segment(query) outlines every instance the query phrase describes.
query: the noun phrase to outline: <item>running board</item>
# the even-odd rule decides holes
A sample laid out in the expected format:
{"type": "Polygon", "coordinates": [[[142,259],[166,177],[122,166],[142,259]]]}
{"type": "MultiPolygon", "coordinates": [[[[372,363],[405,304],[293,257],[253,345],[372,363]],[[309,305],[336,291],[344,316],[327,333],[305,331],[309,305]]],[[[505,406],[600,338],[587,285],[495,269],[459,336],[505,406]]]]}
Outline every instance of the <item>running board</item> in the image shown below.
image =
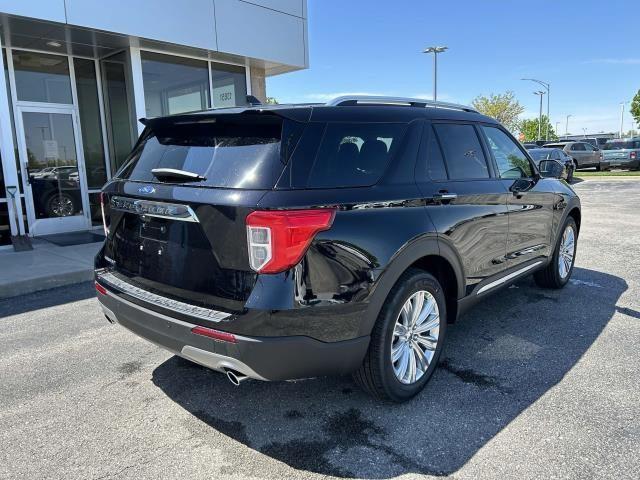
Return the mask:
{"type": "Polygon", "coordinates": [[[480,288],[476,293],[477,296],[487,291],[504,284],[510,280],[526,272],[543,263],[543,261],[539,261],[534,263],[520,269],[499,279],[485,285],[480,288]]]}

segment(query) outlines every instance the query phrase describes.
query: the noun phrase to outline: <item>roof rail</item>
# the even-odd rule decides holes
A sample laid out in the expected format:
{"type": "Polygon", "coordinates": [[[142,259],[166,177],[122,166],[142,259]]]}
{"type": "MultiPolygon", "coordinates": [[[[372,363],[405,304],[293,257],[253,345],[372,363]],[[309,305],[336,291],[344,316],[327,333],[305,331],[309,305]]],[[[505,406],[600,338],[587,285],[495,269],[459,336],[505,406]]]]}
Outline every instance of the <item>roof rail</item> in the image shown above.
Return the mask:
{"type": "Polygon", "coordinates": [[[360,104],[367,105],[404,105],[418,107],[443,108],[475,113],[480,113],[475,109],[468,106],[452,103],[413,98],[403,97],[378,96],[356,95],[350,95],[348,96],[340,96],[326,103],[327,106],[355,106],[360,104]]]}

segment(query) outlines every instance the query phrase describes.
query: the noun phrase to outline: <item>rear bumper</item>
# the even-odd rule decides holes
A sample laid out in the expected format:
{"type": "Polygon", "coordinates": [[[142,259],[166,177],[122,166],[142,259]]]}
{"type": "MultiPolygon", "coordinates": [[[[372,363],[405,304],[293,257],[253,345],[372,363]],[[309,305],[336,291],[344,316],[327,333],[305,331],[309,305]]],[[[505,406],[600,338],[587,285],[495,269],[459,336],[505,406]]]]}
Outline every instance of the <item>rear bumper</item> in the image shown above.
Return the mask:
{"type": "Polygon", "coordinates": [[[622,168],[637,169],[640,165],[640,159],[631,160],[633,159],[612,159],[614,158],[602,162],[607,164],[607,168],[622,168]]]}
{"type": "Polygon", "coordinates": [[[236,343],[217,340],[192,333],[192,329],[197,325],[173,318],[145,308],[126,300],[108,290],[106,294],[99,294],[98,299],[106,316],[110,321],[121,325],[139,336],[189,360],[215,370],[221,371],[232,369],[254,379],[267,380],[285,380],[330,375],[346,374],[354,371],[360,366],[369,344],[369,336],[335,342],[324,342],[303,336],[271,337],[251,337],[235,335],[236,343]]]}

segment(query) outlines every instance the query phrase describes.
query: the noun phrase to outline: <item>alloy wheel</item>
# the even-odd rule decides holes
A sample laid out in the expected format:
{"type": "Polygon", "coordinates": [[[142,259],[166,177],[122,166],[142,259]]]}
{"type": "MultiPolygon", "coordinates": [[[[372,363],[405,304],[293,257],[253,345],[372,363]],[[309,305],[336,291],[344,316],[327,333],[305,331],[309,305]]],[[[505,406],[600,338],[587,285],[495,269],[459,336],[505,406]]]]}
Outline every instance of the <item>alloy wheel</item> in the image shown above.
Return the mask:
{"type": "Polygon", "coordinates": [[[412,384],[418,381],[426,372],[433,358],[438,344],[440,321],[440,316],[438,306],[435,297],[427,291],[422,290],[413,294],[404,304],[395,323],[391,343],[391,361],[396,378],[403,384],[412,384]]]}
{"type": "Polygon", "coordinates": [[[559,275],[563,279],[565,279],[569,273],[573,264],[575,252],[575,233],[573,228],[569,225],[564,231],[562,236],[558,258],[559,275]]]}
{"type": "Polygon", "coordinates": [[[73,215],[74,207],[73,201],[69,197],[65,195],[58,195],[51,200],[51,210],[55,216],[64,217],[73,215]]]}

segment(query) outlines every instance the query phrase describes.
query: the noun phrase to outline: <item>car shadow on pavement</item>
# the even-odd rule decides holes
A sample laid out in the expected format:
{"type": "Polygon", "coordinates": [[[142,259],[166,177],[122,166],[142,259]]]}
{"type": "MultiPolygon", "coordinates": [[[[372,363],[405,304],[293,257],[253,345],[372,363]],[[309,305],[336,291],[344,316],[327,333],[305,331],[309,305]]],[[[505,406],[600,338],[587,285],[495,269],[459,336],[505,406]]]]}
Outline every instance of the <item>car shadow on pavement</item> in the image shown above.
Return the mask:
{"type": "Polygon", "coordinates": [[[96,293],[93,281],[69,286],[63,286],[41,291],[34,292],[19,296],[0,299],[0,318],[11,316],[64,304],[70,303],[91,298],[95,298],[96,293]]]}
{"type": "Polygon", "coordinates": [[[410,402],[398,405],[378,401],[361,392],[349,377],[327,378],[290,382],[246,381],[236,388],[222,375],[173,356],[153,371],[153,382],[171,399],[207,425],[193,433],[202,441],[216,441],[211,428],[244,445],[220,445],[219,436],[215,448],[223,450],[229,474],[263,477],[270,471],[260,456],[247,463],[245,446],[298,470],[347,478],[390,478],[406,473],[445,475],[454,473],[473,457],[475,453],[562,379],[595,341],[616,311],[616,303],[628,286],[623,279],[595,271],[577,268],[569,285],[564,290],[542,290],[529,278],[488,298],[449,329],[447,343],[439,367],[425,390],[410,402]]]}

